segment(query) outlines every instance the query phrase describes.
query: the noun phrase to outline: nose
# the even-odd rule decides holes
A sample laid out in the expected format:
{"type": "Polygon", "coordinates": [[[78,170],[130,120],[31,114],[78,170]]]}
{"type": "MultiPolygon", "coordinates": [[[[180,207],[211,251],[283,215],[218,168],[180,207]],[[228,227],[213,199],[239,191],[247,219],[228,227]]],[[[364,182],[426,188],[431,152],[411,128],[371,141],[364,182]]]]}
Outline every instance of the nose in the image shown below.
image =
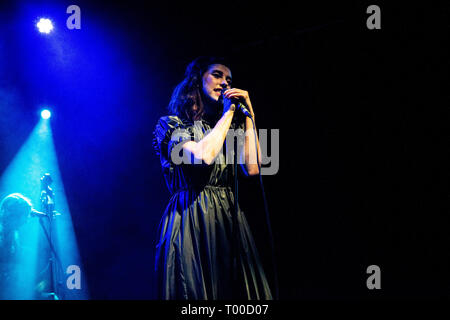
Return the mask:
{"type": "Polygon", "coordinates": [[[223,89],[227,88],[228,86],[228,84],[226,80],[224,79],[220,85],[223,89]]]}

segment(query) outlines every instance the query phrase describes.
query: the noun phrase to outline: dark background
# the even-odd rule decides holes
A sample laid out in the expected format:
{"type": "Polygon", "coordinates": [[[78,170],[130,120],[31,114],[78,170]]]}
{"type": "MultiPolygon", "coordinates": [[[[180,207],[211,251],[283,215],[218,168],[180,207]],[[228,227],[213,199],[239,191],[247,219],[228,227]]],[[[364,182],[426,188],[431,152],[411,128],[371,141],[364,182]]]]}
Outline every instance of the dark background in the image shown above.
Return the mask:
{"type": "MultiPolygon", "coordinates": [[[[280,129],[280,169],[276,175],[263,177],[270,210],[280,285],[280,299],[363,299],[448,298],[449,243],[448,194],[448,115],[449,53],[445,45],[449,38],[450,5],[446,4],[377,3],[381,9],[381,30],[368,30],[366,8],[373,3],[364,1],[330,2],[174,2],[149,4],[144,1],[79,1],[75,3],[62,1],[20,1],[1,4],[2,21],[0,66],[2,91],[14,92],[15,104],[3,104],[0,145],[0,171],[4,170],[36,123],[36,112],[43,101],[54,106],[53,133],[61,172],[92,299],[154,299],[153,261],[157,227],[169,197],[152,144],[152,133],[158,117],[164,115],[173,88],[181,79],[186,65],[198,55],[215,54],[231,59],[234,86],[248,90],[254,107],[258,128],[280,129]],[[39,8],[45,8],[57,19],[62,44],[59,53],[52,52],[25,22],[34,19],[39,8]],[[66,9],[69,4],[79,4],[82,14],[82,30],[65,29],[66,9]],[[366,286],[366,268],[373,264],[380,266],[382,290],[369,291],[366,286]],[[35,57],[45,53],[51,54],[45,59],[35,57]]],[[[241,203],[247,214],[266,268],[272,280],[270,253],[261,195],[257,177],[241,181],[241,203]]]]}

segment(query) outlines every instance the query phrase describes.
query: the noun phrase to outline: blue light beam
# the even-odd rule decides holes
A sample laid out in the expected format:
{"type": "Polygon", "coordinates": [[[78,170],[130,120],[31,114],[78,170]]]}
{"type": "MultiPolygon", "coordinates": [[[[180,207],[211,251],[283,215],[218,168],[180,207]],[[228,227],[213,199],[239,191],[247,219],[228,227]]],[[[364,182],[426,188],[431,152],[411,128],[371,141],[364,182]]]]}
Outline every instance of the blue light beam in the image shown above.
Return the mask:
{"type": "MultiPolygon", "coordinates": [[[[40,211],[40,193],[41,189],[40,178],[45,173],[50,173],[53,179],[52,188],[55,195],[55,210],[62,214],[53,222],[54,245],[61,262],[58,276],[59,284],[59,298],[73,300],[88,299],[88,291],[83,267],[79,255],[78,247],[73,229],[71,216],[59,169],[56,153],[53,142],[52,132],[49,121],[41,119],[26,141],[1,176],[0,181],[0,199],[11,193],[20,193],[31,200],[35,209],[40,211]],[[68,267],[74,265],[79,266],[81,273],[81,289],[69,289],[66,284],[70,274],[66,274],[68,267]]],[[[43,299],[39,291],[41,267],[46,261],[42,262],[42,256],[48,255],[48,248],[42,227],[39,223],[39,218],[30,218],[21,233],[22,235],[21,242],[27,249],[17,266],[21,280],[17,282],[22,284],[20,288],[9,288],[7,293],[11,299],[29,300],[34,299],[43,299]]]]}

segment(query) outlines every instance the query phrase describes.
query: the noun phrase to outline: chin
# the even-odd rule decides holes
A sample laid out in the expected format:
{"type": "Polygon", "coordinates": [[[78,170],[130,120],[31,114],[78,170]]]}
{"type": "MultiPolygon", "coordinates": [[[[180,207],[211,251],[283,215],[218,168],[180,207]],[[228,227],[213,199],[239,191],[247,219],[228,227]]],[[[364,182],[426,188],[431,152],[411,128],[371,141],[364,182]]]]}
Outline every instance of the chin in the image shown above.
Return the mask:
{"type": "Polygon", "coordinates": [[[216,101],[214,102],[218,102],[219,99],[219,95],[218,97],[215,93],[214,95],[211,95],[209,96],[211,100],[216,101]]]}

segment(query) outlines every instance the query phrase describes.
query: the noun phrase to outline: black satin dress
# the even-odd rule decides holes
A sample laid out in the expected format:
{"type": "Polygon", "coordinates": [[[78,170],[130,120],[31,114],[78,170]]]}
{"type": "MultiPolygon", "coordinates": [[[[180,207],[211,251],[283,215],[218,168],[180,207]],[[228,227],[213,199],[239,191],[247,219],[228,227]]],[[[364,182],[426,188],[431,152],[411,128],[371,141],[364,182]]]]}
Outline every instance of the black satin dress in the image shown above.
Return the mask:
{"type": "MultiPolygon", "coordinates": [[[[155,148],[160,157],[162,168],[171,196],[159,226],[159,240],[156,247],[155,267],[157,275],[158,299],[195,300],[244,299],[253,300],[267,300],[273,298],[248,224],[244,214],[240,209],[237,216],[238,224],[240,257],[237,269],[237,281],[232,282],[232,233],[234,200],[233,193],[233,165],[226,165],[224,159],[209,165],[203,164],[175,164],[170,156],[176,146],[178,151],[184,142],[201,139],[213,125],[205,120],[193,123],[175,116],[167,116],[159,119],[155,131],[155,148]],[[236,286],[233,290],[233,282],[236,286]]],[[[222,153],[218,157],[225,157],[222,153]]]]}

